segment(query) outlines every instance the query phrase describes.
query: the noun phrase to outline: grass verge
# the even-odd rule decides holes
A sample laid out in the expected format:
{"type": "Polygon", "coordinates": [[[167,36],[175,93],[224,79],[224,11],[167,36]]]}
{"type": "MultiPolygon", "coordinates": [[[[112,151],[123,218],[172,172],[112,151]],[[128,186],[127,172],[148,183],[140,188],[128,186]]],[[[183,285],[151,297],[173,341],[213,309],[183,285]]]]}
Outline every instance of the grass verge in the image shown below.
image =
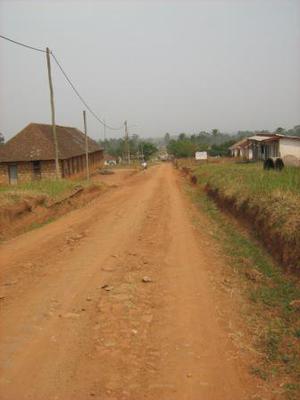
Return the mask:
{"type": "Polygon", "coordinates": [[[243,230],[239,228],[227,215],[222,213],[211,199],[205,194],[204,185],[195,187],[187,185],[186,189],[197,206],[208,215],[212,224],[212,235],[218,242],[223,252],[229,260],[229,265],[237,271],[238,277],[242,280],[245,293],[249,301],[249,313],[247,322],[253,338],[253,345],[261,355],[256,364],[251,367],[251,372],[265,381],[272,382],[277,391],[278,398],[282,398],[290,400],[300,399],[300,309],[291,305],[292,300],[300,299],[300,291],[299,282],[296,277],[286,275],[279,266],[275,264],[263,248],[243,230]]]}
{"type": "Polygon", "coordinates": [[[218,204],[222,208],[224,208],[249,225],[259,237],[269,251],[285,270],[300,272],[300,168],[286,168],[282,171],[264,171],[261,163],[249,164],[240,164],[231,162],[207,163],[197,166],[181,161],[182,171],[188,170],[193,174],[192,179],[205,186],[208,193],[218,204]]]}
{"type": "Polygon", "coordinates": [[[21,200],[25,197],[30,197],[45,196],[46,200],[51,200],[56,201],[62,198],[75,191],[77,187],[86,187],[94,184],[95,183],[90,183],[85,180],[74,180],[63,179],[59,180],[45,180],[33,181],[13,186],[10,185],[0,186],[0,205],[7,205],[16,203],[21,200]]]}

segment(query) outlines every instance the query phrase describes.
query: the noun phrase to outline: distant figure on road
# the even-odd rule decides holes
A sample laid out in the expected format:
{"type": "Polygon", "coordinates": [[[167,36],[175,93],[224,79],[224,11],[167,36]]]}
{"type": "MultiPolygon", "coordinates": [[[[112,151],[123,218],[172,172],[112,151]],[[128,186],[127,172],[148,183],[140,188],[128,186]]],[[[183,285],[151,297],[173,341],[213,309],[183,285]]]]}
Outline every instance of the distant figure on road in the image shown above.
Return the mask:
{"type": "Polygon", "coordinates": [[[147,162],[145,161],[144,160],[141,164],[143,170],[146,170],[147,168],[147,162]]]}

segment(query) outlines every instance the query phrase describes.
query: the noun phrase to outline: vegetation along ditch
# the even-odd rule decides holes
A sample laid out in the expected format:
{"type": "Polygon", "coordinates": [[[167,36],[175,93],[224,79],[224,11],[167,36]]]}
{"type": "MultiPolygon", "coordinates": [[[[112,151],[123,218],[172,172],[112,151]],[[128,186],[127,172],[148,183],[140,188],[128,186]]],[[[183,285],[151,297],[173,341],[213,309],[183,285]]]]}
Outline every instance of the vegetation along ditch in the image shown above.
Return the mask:
{"type": "Polygon", "coordinates": [[[266,247],[270,253],[286,271],[300,272],[300,169],[295,167],[285,168],[281,171],[265,171],[260,163],[252,164],[223,162],[219,163],[208,163],[196,166],[180,165],[184,172],[190,174],[193,182],[197,182],[218,205],[222,209],[228,211],[250,227],[258,238],[266,247]]]}
{"type": "MultiPolygon", "coordinates": [[[[260,378],[268,387],[272,387],[274,392],[274,398],[282,398],[290,400],[299,399],[300,393],[300,288],[298,276],[294,273],[287,273],[280,264],[275,262],[259,238],[254,239],[252,235],[228,213],[224,213],[219,205],[231,211],[232,204],[227,208],[227,202],[221,201],[222,197],[217,198],[211,190],[219,189],[220,195],[226,197],[221,188],[226,188],[226,183],[234,186],[227,194],[231,199],[240,187],[246,200],[250,192],[259,194],[264,198],[264,192],[268,189],[264,184],[264,174],[258,166],[250,165],[227,165],[209,164],[193,167],[186,164],[181,164],[184,174],[188,174],[191,181],[193,176],[197,176],[198,185],[187,185],[186,189],[196,205],[207,214],[212,224],[209,232],[220,246],[222,252],[227,258],[230,269],[225,284],[230,287],[232,293],[241,292],[249,305],[243,310],[243,320],[247,327],[247,342],[253,350],[254,358],[249,372],[260,378]],[[222,171],[223,167],[231,175],[223,178],[222,171]],[[257,174],[260,184],[251,182],[257,174]],[[240,173],[244,175],[243,179],[236,178],[240,173]],[[251,188],[246,188],[247,183],[252,184],[251,188]]],[[[276,177],[272,172],[269,182],[269,190],[275,190],[278,197],[280,191],[285,192],[285,201],[293,199],[297,197],[295,171],[291,170],[279,176],[279,181],[273,182],[276,177]],[[289,192],[288,187],[293,188],[289,192]]]]}

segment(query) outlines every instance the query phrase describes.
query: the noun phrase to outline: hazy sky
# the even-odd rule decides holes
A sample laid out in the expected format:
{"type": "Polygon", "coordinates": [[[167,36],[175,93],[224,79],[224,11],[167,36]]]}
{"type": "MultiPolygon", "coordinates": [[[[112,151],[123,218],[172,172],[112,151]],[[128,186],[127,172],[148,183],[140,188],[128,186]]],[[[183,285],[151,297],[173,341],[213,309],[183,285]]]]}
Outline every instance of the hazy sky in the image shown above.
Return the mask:
{"type": "MultiPolygon", "coordinates": [[[[139,133],[144,136],[159,136],[165,133],[197,132],[214,128],[229,132],[250,129],[274,129],[279,126],[290,127],[300,123],[300,0],[283,0],[131,1],[12,1],[0,1],[0,34],[42,48],[50,46],[83,96],[95,111],[109,123],[118,127],[125,120],[139,126],[131,129],[131,133],[139,133]]],[[[8,139],[30,122],[50,123],[51,117],[45,55],[12,44],[0,39],[0,130],[8,139]]],[[[82,106],[54,64],[53,69],[57,123],[82,128],[82,106]]],[[[103,128],[88,114],[88,133],[95,138],[103,137],[103,128]]],[[[107,131],[108,136],[120,135],[107,131]]]]}

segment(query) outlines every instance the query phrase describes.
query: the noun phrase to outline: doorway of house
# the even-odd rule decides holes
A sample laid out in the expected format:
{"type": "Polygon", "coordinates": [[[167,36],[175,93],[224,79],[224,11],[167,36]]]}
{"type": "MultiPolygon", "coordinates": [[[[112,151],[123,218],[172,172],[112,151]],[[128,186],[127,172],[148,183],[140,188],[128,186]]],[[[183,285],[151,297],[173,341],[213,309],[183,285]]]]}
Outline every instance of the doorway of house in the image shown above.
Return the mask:
{"type": "Polygon", "coordinates": [[[33,166],[33,179],[36,180],[40,180],[41,178],[41,162],[39,161],[34,161],[32,162],[33,166]]]}
{"type": "Polygon", "coordinates": [[[17,170],[17,166],[16,164],[12,164],[8,166],[9,178],[9,182],[12,186],[13,185],[17,184],[18,178],[17,170]]]}

